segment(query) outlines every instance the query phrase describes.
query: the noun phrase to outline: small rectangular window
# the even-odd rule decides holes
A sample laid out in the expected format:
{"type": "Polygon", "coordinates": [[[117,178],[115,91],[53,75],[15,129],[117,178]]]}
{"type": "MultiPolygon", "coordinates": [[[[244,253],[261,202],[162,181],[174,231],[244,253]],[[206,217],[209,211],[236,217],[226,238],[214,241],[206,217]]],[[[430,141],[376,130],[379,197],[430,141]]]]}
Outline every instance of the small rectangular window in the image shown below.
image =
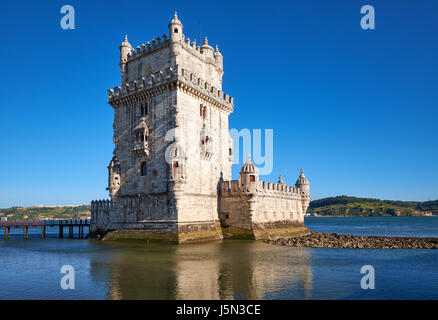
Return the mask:
{"type": "Polygon", "coordinates": [[[250,182],[254,182],[255,180],[255,176],[254,175],[250,175],[250,182]]]}

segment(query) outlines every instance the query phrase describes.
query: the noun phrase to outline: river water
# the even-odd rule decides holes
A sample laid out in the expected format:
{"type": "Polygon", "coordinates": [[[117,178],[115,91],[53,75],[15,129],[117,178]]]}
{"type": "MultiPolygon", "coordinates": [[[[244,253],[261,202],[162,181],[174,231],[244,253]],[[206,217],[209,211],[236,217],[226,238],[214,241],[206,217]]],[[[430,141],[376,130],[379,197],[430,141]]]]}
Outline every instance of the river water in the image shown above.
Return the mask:
{"type": "MultiPolygon", "coordinates": [[[[14,231],[9,241],[0,240],[0,299],[438,299],[438,250],[392,249],[343,249],[321,248],[295,248],[270,245],[259,241],[227,241],[180,245],[162,245],[158,244],[106,242],[76,239],[56,239],[56,229],[47,231],[48,239],[39,239],[39,230],[32,230],[29,240],[21,240],[21,230],[14,231]],[[375,271],[375,289],[363,290],[360,284],[363,275],[360,271],[363,265],[372,265],[375,271]],[[75,290],[63,290],[59,282],[64,275],[60,271],[65,264],[74,267],[75,290]]],[[[372,217],[368,218],[306,218],[306,224],[312,231],[333,232],[347,234],[405,236],[429,236],[438,237],[438,217],[372,217]]]]}

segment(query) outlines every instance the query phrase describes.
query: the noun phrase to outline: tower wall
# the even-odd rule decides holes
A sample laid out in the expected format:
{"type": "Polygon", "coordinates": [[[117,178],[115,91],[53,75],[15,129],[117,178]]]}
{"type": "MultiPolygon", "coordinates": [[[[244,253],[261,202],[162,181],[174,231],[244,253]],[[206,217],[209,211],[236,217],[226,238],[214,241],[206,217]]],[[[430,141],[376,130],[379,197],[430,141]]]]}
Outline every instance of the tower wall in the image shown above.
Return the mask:
{"type": "Polygon", "coordinates": [[[232,141],[228,131],[228,116],[233,110],[233,99],[222,92],[222,59],[216,66],[215,51],[206,43],[200,47],[189,41],[182,33],[182,25],[176,16],[169,25],[170,38],[163,36],[133,49],[126,38],[120,47],[121,86],[109,90],[109,103],[114,109],[114,156],[109,167],[109,187],[111,200],[102,205],[100,201],[92,204],[92,231],[106,233],[105,239],[126,238],[161,240],[183,242],[200,240],[221,239],[222,235],[218,214],[218,183],[221,178],[231,179],[231,160],[232,141]],[[172,34],[177,29],[178,33],[172,34]]]}

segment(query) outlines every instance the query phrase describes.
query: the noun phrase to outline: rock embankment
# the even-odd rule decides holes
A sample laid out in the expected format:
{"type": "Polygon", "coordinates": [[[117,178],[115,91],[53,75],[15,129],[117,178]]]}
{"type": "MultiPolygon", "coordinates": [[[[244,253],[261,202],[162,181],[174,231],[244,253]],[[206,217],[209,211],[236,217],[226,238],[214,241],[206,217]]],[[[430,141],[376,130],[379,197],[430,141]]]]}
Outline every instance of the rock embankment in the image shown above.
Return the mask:
{"type": "Polygon", "coordinates": [[[392,248],[425,249],[438,249],[438,238],[401,237],[366,236],[342,235],[317,232],[311,232],[310,234],[293,238],[282,238],[269,241],[274,244],[295,247],[307,247],[330,248],[392,248]]]}

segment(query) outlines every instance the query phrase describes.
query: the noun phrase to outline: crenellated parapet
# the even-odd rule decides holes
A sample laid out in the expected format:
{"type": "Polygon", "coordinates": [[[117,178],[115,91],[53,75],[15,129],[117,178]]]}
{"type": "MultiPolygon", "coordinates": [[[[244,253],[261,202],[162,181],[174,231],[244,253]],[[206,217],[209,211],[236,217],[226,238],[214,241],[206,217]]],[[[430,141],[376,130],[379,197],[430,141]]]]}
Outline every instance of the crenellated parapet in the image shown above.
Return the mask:
{"type": "MultiPolygon", "coordinates": [[[[279,183],[272,183],[264,181],[257,181],[255,192],[258,195],[288,196],[292,197],[297,198],[301,196],[301,190],[298,188],[279,183]]],[[[221,195],[237,195],[245,193],[245,189],[240,185],[239,180],[232,180],[228,181],[221,181],[221,195]]]]}
{"type": "Polygon", "coordinates": [[[209,83],[203,79],[198,75],[194,72],[190,70],[182,68],[178,68],[178,84],[179,88],[187,92],[197,96],[202,99],[218,107],[221,107],[230,113],[233,112],[234,102],[234,98],[225,93],[209,83]]]}
{"type": "Polygon", "coordinates": [[[140,93],[151,93],[148,91],[155,91],[152,89],[156,89],[157,93],[161,92],[162,87],[168,85],[177,80],[177,74],[176,68],[169,67],[144,76],[140,79],[139,79],[126,83],[122,89],[120,86],[108,90],[108,99],[110,104],[118,100],[140,93]]]}
{"type": "Polygon", "coordinates": [[[165,34],[150,41],[137,46],[136,48],[129,47],[125,63],[129,63],[164,48],[171,46],[179,45],[183,49],[203,62],[214,65],[219,69],[223,71],[223,66],[222,55],[216,46],[216,50],[209,46],[206,39],[203,46],[197,45],[196,41],[191,41],[189,37],[182,35],[180,41],[171,41],[165,34]]]}
{"type": "Polygon", "coordinates": [[[157,94],[161,93],[165,90],[176,86],[180,89],[188,93],[196,96],[210,103],[231,113],[233,111],[234,99],[230,96],[203,79],[195,73],[187,69],[175,66],[163,69],[145,76],[139,79],[126,83],[123,88],[117,87],[108,90],[108,100],[111,105],[116,105],[119,100],[132,98],[134,95],[141,94],[147,95],[156,93],[157,94]]]}
{"type": "Polygon", "coordinates": [[[95,200],[91,202],[91,210],[90,208],[91,213],[90,232],[100,232],[108,228],[110,221],[110,214],[113,207],[113,202],[110,200],[95,200]]]}
{"type": "Polygon", "coordinates": [[[270,194],[289,195],[300,195],[300,189],[295,187],[284,185],[286,184],[278,183],[272,183],[264,181],[258,181],[257,191],[260,193],[270,194]]]}
{"type": "Polygon", "coordinates": [[[93,200],[91,203],[91,212],[106,211],[110,210],[112,208],[113,204],[111,200],[93,200]]]}
{"type": "Polygon", "coordinates": [[[147,44],[142,44],[134,49],[133,48],[129,54],[128,52],[127,61],[128,63],[132,61],[136,60],[146,55],[161,49],[162,48],[167,47],[169,44],[169,40],[167,36],[165,35],[160,36],[162,37],[158,37],[148,42],[145,43],[147,44]]]}

